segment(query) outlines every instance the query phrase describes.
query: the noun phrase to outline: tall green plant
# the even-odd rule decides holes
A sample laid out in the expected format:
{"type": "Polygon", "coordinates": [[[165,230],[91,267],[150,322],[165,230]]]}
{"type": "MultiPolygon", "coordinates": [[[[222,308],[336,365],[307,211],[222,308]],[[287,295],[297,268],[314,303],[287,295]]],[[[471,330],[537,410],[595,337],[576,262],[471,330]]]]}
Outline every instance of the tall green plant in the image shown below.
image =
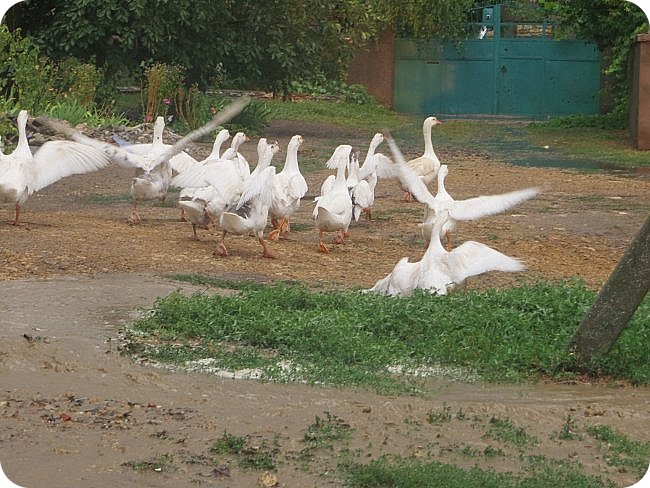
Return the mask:
{"type": "Polygon", "coordinates": [[[144,97],[143,101],[144,121],[149,122],[154,120],[159,116],[168,116],[172,108],[172,104],[176,99],[179,92],[183,86],[183,79],[184,71],[182,67],[175,65],[170,65],[162,63],[157,63],[145,69],[145,87],[143,91],[144,97]]]}
{"type": "Polygon", "coordinates": [[[6,100],[12,99],[19,103],[21,107],[35,113],[40,111],[55,98],[56,93],[51,84],[53,72],[53,65],[40,52],[39,48],[27,37],[23,37],[19,29],[10,33],[5,24],[0,26],[0,95],[6,100]]]}

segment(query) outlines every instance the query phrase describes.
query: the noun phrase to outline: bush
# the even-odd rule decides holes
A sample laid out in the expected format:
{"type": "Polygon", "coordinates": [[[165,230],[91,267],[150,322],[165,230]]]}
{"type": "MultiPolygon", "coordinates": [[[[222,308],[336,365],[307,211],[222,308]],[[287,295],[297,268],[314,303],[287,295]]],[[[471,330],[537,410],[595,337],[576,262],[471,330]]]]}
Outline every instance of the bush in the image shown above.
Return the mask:
{"type": "Polygon", "coordinates": [[[177,65],[169,65],[162,63],[158,63],[148,67],[145,71],[145,86],[142,92],[144,97],[143,102],[144,122],[152,122],[159,116],[168,117],[171,113],[173,108],[171,105],[177,98],[179,91],[183,89],[183,85],[184,69],[177,65]]]}
{"type": "Polygon", "coordinates": [[[46,58],[40,55],[39,48],[28,38],[23,38],[18,28],[12,34],[5,25],[0,25],[0,94],[4,100],[13,101],[13,103],[33,113],[38,113],[56,98],[56,92],[51,83],[54,67],[46,58]]]}

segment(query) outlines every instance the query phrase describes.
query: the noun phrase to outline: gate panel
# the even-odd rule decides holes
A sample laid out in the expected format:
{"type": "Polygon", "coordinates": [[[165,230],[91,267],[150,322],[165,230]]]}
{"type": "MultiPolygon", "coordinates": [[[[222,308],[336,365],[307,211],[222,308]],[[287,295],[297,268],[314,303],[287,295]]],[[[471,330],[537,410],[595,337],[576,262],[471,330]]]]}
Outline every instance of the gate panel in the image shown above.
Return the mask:
{"type": "Polygon", "coordinates": [[[437,113],[460,114],[508,114],[540,116],[580,113],[599,113],[600,59],[597,46],[581,41],[558,41],[546,39],[509,39],[493,38],[456,43],[436,41],[425,43],[402,39],[396,43],[396,58],[394,104],[395,110],[422,114],[437,113]]]}

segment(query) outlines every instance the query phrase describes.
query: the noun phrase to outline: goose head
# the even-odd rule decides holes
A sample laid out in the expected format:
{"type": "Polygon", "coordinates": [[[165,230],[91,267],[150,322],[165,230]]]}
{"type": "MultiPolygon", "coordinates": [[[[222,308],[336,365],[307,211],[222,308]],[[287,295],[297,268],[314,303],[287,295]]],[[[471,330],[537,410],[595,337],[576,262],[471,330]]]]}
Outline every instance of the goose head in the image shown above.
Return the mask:
{"type": "Polygon", "coordinates": [[[303,139],[301,135],[294,135],[291,139],[288,145],[288,149],[291,150],[297,150],[302,144],[303,143],[303,139]]]}
{"type": "Polygon", "coordinates": [[[430,128],[436,125],[442,124],[442,121],[441,121],[434,116],[430,116],[425,119],[423,124],[426,128],[430,128]]]}

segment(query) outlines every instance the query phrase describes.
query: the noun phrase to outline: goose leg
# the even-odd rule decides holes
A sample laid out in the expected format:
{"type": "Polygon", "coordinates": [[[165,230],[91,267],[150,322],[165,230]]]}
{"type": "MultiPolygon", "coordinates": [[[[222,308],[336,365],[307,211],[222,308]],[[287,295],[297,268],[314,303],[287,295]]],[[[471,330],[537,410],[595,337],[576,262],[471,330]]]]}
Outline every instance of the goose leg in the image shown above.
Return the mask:
{"type": "Polygon", "coordinates": [[[213,253],[213,255],[217,256],[228,256],[228,252],[225,245],[225,238],[227,234],[227,231],[223,231],[223,233],[219,243],[218,242],[217,248],[213,253]]]}
{"type": "Polygon", "coordinates": [[[407,202],[411,202],[413,201],[413,197],[411,193],[409,191],[405,191],[404,194],[404,201],[407,202]]]}
{"type": "Polygon", "coordinates": [[[196,224],[192,223],[193,237],[193,239],[198,241],[199,239],[196,230],[196,224]]]}
{"type": "Polygon", "coordinates": [[[137,211],[137,200],[134,200],[134,201],[131,213],[127,219],[128,223],[132,224],[133,225],[137,225],[141,223],[141,219],[137,211]]]}
{"type": "Polygon", "coordinates": [[[266,258],[276,259],[278,256],[277,252],[273,251],[269,248],[267,243],[263,237],[259,235],[258,240],[263,248],[263,252],[262,256],[266,258]]]}
{"type": "Polygon", "coordinates": [[[16,226],[20,225],[19,218],[21,208],[19,203],[16,203],[15,208],[15,218],[13,222],[12,221],[12,225],[16,226]]]}
{"type": "Polygon", "coordinates": [[[278,240],[283,232],[288,232],[289,226],[288,218],[284,217],[278,222],[276,218],[274,224],[272,219],[272,224],[274,225],[274,229],[268,234],[268,239],[274,241],[278,240]]]}
{"type": "Polygon", "coordinates": [[[344,244],[345,242],[344,238],[346,237],[346,233],[342,230],[337,230],[336,236],[333,240],[333,243],[336,244],[344,244]]]}
{"type": "Polygon", "coordinates": [[[322,230],[320,231],[319,232],[319,252],[325,253],[327,254],[329,253],[329,249],[328,248],[324,242],[323,237],[324,232],[322,230]]]}

